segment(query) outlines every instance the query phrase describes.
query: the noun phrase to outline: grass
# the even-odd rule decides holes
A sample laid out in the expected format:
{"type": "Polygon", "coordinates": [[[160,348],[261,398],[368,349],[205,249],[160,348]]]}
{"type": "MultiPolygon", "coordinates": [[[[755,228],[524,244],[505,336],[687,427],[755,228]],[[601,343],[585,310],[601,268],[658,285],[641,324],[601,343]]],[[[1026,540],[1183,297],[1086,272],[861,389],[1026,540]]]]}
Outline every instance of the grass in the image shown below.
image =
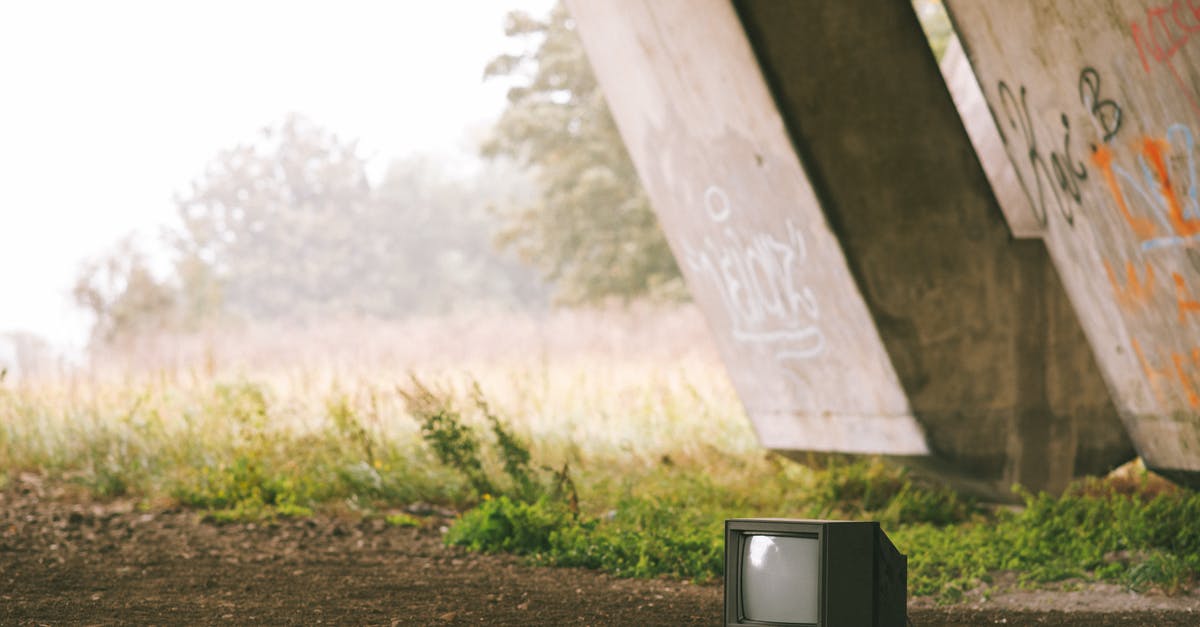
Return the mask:
{"type": "Polygon", "coordinates": [[[1131,494],[1114,491],[1112,481],[1092,480],[1078,483],[1063,497],[1024,494],[1025,507],[1018,511],[1004,511],[956,526],[940,527],[920,524],[900,527],[893,531],[893,540],[911,554],[915,567],[910,569],[910,589],[913,594],[934,596],[953,602],[977,584],[989,582],[993,573],[1006,571],[1018,573],[1018,584],[1028,587],[1069,580],[1118,582],[1137,592],[1155,587],[1170,595],[1185,591],[1200,571],[1200,529],[1195,523],[1200,515],[1200,495],[1182,490],[1171,490],[1151,496],[1152,490],[1131,494]]]}
{"type": "MultiPolygon", "coordinates": [[[[219,521],[307,515],[327,508],[381,517],[391,526],[427,526],[421,517],[395,513],[403,505],[421,502],[461,511],[445,540],[477,550],[517,552],[538,563],[599,568],[623,576],[671,576],[709,582],[720,575],[723,519],[747,516],[867,518],[880,520],[909,562],[909,592],[951,602],[1000,573],[1013,572],[1020,586],[1040,586],[1092,580],[1117,582],[1135,590],[1185,591],[1195,580],[1200,562],[1200,495],[1171,487],[1136,468],[1126,475],[1076,484],[1063,498],[1026,494],[1024,508],[988,510],[875,459],[831,461],[818,467],[796,464],[761,450],[717,359],[699,335],[678,334],[680,319],[667,319],[670,331],[597,318],[603,330],[578,331],[579,318],[564,326],[569,337],[592,334],[588,344],[566,347],[554,338],[524,338],[539,350],[461,358],[461,368],[438,365],[421,369],[402,359],[386,363],[384,350],[360,363],[332,353],[326,365],[304,358],[270,369],[211,350],[198,368],[111,369],[91,374],[0,386],[0,488],[21,472],[33,472],[101,499],[122,498],[192,507],[219,521]]],[[[520,334],[518,325],[504,324],[495,334],[520,334]]]]}
{"type": "MultiPolygon", "coordinates": [[[[415,368],[413,351],[429,351],[428,337],[407,347],[400,330],[368,326],[362,336],[341,337],[341,353],[323,328],[312,343],[329,349],[323,354],[285,353],[289,365],[269,367],[263,353],[278,350],[272,328],[261,337],[216,341],[210,349],[197,349],[190,340],[166,343],[188,351],[180,355],[151,353],[142,357],[150,366],[138,369],[117,360],[90,373],[0,385],[0,479],[28,470],[77,486],[94,497],[172,501],[208,510],[270,515],[333,505],[370,512],[379,504],[425,502],[465,509],[479,500],[479,490],[470,477],[440,463],[421,437],[421,425],[407,413],[402,393],[412,371],[438,388],[438,393],[465,403],[478,395],[513,420],[511,437],[534,443],[539,463],[578,468],[652,469],[665,455],[702,464],[715,451],[727,456],[758,451],[754,437],[720,368],[703,343],[677,329],[704,330],[695,313],[675,315],[647,329],[637,311],[618,321],[574,312],[535,324],[520,320],[470,325],[452,320],[434,334],[420,321],[411,332],[445,338],[493,335],[507,342],[461,356],[459,364],[415,368]],[[267,344],[258,352],[235,354],[236,346],[267,344]],[[628,346],[644,347],[631,357],[613,358],[628,346]],[[511,341],[532,348],[512,358],[511,341]],[[350,358],[360,346],[371,348],[358,362],[350,358]],[[387,338],[395,350],[380,349],[376,336],[387,338]],[[707,442],[712,437],[721,443],[719,451],[707,442]],[[661,337],[681,336],[665,345],[661,337]]],[[[468,415],[468,425],[497,432],[485,413],[468,415]]],[[[585,480],[609,481],[609,474],[586,474],[585,480]]],[[[308,344],[308,338],[292,337],[292,343],[308,344]]]]}

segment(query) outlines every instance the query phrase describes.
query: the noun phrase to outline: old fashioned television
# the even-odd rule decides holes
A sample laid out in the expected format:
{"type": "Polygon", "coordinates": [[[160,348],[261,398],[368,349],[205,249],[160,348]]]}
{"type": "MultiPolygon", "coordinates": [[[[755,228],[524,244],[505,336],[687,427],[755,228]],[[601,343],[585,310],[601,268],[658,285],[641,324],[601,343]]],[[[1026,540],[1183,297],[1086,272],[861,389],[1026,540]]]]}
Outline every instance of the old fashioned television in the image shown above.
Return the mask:
{"type": "Polygon", "coordinates": [[[906,624],[907,596],[907,562],[875,522],[777,519],[730,519],[725,522],[725,581],[724,624],[823,627],[902,627],[906,624]]]}

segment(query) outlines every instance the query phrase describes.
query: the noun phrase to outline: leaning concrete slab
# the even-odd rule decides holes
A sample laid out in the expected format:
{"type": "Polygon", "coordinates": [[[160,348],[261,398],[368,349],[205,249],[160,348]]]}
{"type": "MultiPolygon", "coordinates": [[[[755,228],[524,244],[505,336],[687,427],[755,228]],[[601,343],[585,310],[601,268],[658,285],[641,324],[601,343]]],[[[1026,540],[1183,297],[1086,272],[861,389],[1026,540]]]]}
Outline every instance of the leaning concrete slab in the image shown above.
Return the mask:
{"type": "Polygon", "coordinates": [[[707,315],[732,378],[764,442],[783,449],[928,455],[926,442],[839,247],[800,164],[733,10],[726,2],[572,2],[571,9],[622,134],[694,296],[707,315]]]}
{"type": "Polygon", "coordinates": [[[948,5],[1023,191],[1006,209],[1041,224],[1042,235],[1087,334],[1129,434],[1148,466],[1180,481],[1200,486],[1200,178],[1198,171],[1200,128],[1200,3],[1195,0],[1051,0],[993,3],[948,0],[948,5]]]}
{"type": "Polygon", "coordinates": [[[1015,238],[1041,238],[1042,225],[1028,209],[1020,180],[1014,167],[1007,154],[1003,137],[996,126],[989,107],[966,56],[957,37],[952,37],[939,63],[939,67],[972,145],[1012,234],[1015,238]]]}
{"type": "Polygon", "coordinates": [[[1013,241],[908,3],[730,3],[717,0],[621,0],[602,3],[568,2],[611,109],[694,296],[709,319],[730,374],[764,445],[777,450],[879,453],[906,458],[978,492],[1004,497],[1013,482],[1055,491],[1077,474],[1104,471],[1132,454],[1076,321],[1040,241],[1013,241]]]}

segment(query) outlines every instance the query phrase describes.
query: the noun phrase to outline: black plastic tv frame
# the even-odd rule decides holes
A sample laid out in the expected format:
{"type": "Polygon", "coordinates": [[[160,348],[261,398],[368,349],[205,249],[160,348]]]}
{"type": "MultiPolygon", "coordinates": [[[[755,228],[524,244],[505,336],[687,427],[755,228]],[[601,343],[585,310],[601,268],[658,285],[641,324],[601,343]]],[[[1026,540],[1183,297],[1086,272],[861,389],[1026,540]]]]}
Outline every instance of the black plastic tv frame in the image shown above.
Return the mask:
{"type": "MultiPolygon", "coordinates": [[[[819,627],[903,627],[907,621],[907,558],[898,551],[876,522],[775,519],[730,519],[725,522],[725,574],[724,625],[759,625],[819,627]],[[816,609],[808,607],[796,617],[771,616],[771,620],[761,620],[747,613],[747,592],[762,597],[762,592],[746,590],[745,568],[752,563],[748,551],[754,536],[766,536],[758,541],[759,546],[793,538],[814,540],[817,553],[816,609]],[[807,619],[816,615],[816,623],[807,619]]],[[[796,573],[782,572],[789,568],[812,569],[814,564],[781,562],[777,556],[768,574],[780,569],[778,581],[796,573]]],[[[795,603],[795,599],[781,599],[781,604],[795,603]]],[[[792,591],[766,593],[788,594],[792,591]]]]}

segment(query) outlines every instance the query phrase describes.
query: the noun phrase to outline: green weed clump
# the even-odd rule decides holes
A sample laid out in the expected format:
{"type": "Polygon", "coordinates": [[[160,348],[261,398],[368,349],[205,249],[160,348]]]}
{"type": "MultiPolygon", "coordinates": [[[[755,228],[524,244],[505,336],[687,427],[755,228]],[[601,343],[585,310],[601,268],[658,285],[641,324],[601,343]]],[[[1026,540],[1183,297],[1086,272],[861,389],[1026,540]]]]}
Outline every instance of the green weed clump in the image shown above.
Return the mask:
{"type": "Polygon", "coordinates": [[[824,469],[810,470],[798,478],[790,475],[797,467],[768,456],[769,464],[781,472],[723,483],[665,456],[643,474],[631,473],[617,487],[604,480],[590,483],[598,508],[582,511],[567,465],[557,472],[546,466],[534,467],[528,445],[514,435],[506,420],[495,412],[475,385],[471,398],[492,434],[488,440],[465,422],[465,416],[447,394],[435,392],[415,379],[402,393],[414,418],[420,422],[423,438],[442,463],[460,473],[472,483],[481,497],[478,505],[460,516],[446,534],[445,542],[487,552],[503,551],[528,556],[537,563],[602,569],[620,576],[649,577],[666,575],[704,581],[720,576],[723,566],[723,521],[727,518],[756,515],[853,517],[867,515],[903,523],[949,524],[967,518],[975,507],[949,490],[919,487],[904,470],[876,460],[828,463],[824,469]]]}
{"type": "Polygon", "coordinates": [[[444,539],[448,544],[465,546],[473,550],[489,552],[501,551],[530,556],[539,563],[600,568],[618,575],[648,577],[663,574],[703,580],[719,575],[722,564],[722,519],[713,518],[706,509],[687,510],[685,503],[626,498],[607,517],[581,515],[575,488],[566,465],[558,472],[547,466],[533,468],[528,445],[513,434],[511,427],[489,406],[476,384],[471,395],[478,411],[486,418],[502,471],[495,474],[508,479],[502,484],[479,480],[485,472],[483,439],[463,422],[462,415],[447,397],[436,394],[414,378],[411,389],[402,392],[414,417],[421,422],[422,436],[443,463],[466,475],[481,494],[481,502],[456,520],[444,539]]]}
{"type": "Polygon", "coordinates": [[[385,516],[385,522],[388,526],[404,528],[417,528],[422,526],[422,520],[406,513],[398,513],[385,516]]]}
{"type": "MultiPolygon", "coordinates": [[[[784,501],[769,501],[774,491],[771,479],[757,484],[767,492],[759,495],[745,486],[722,485],[689,469],[656,470],[648,477],[627,479],[613,508],[599,513],[581,512],[566,502],[544,496],[532,502],[504,497],[486,500],[460,517],[450,529],[445,541],[484,552],[504,551],[528,556],[537,563],[602,569],[619,576],[648,577],[666,575],[704,582],[723,575],[723,525],[726,518],[763,516],[816,517],[818,512],[843,518],[880,513],[909,525],[915,520],[932,528],[973,511],[973,507],[940,490],[927,491],[913,484],[901,470],[887,474],[887,482],[897,484],[889,496],[863,502],[861,493],[832,499],[821,476],[846,470],[840,466],[833,470],[818,471],[810,481],[821,488],[810,494],[794,493],[784,501]]],[[[855,462],[860,467],[848,472],[864,476],[879,472],[880,462],[855,462]]],[[[596,500],[605,506],[611,502],[600,484],[596,500]]],[[[870,489],[880,495],[883,486],[875,485],[870,489]]]]}
{"type": "Polygon", "coordinates": [[[463,423],[461,415],[448,396],[436,394],[413,376],[411,388],[398,390],[406,402],[410,413],[419,421],[422,436],[442,464],[453,468],[462,473],[476,492],[482,495],[496,491],[480,457],[481,444],[478,437],[471,428],[463,423]]]}
{"type": "Polygon", "coordinates": [[[564,529],[552,537],[553,550],[539,559],[546,563],[602,569],[619,576],[648,577],[667,575],[698,581],[705,581],[722,575],[724,562],[723,516],[715,518],[705,511],[688,510],[684,504],[667,500],[631,499],[618,504],[611,517],[587,520],[564,529]]]}
{"type": "Polygon", "coordinates": [[[535,563],[601,569],[619,576],[634,577],[652,577],[664,575],[702,581],[721,575],[723,566],[723,520],[699,520],[665,504],[639,500],[626,501],[609,517],[581,516],[562,501],[544,497],[534,502],[515,501],[506,496],[486,500],[460,517],[450,529],[445,539],[447,543],[487,552],[503,551],[531,557],[535,563]]]}
{"type": "Polygon", "coordinates": [[[805,517],[820,518],[872,519],[891,526],[905,524],[924,523],[947,525],[969,520],[978,510],[973,500],[962,497],[949,488],[916,481],[905,468],[885,463],[879,459],[846,459],[835,457],[826,462],[823,468],[811,475],[803,498],[810,503],[805,517]]]}
{"type": "Polygon", "coordinates": [[[1154,586],[1171,595],[1185,589],[1200,573],[1200,494],[1176,489],[1154,495],[1130,494],[1106,488],[1106,481],[1092,480],[1079,483],[1061,497],[1023,493],[1025,508],[1019,511],[1005,511],[961,525],[941,528],[930,525],[902,526],[893,531],[893,539],[909,556],[909,581],[911,594],[936,596],[943,601],[955,601],[966,591],[988,581],[995,572],[1015,572],[1020,585],[1029,586],[1071,579],[1118,582],[1140,592],[1154,586]]]}
{"type": "Polygon", "coordinates": [[[447,441],[470,441],[469,455],[439,455],[440,460],[462,473],[485,472],[496,480],[474,508],[459,516],[446,535],[446,542],[481,551],[515,553],[544,564],[598,568],[622,576],[649,577],[666,575],[704,581],[721,576],[724,519],[763,516],[873,519],[881,521],[902,552],[908,553],[910,593],[951,602],[1002,572],[1015,572],[1019,585],[1032,586],[1070,579],[1116,581],[1138,591],[1155,587],[1172,594],[1188,587],[1200,570],[1200,495],[1176,489],[1147,490],[1109,479],[1077,483],[1063,497],[1023,494],[1023,509],[989,511],[945,488],[924,482],[907,471],[877,459],[828,458],[823,464],[796,465],[768,456],[749,475],[734,469],[745,457],[709,454],[699,469],[686,458],[663,457],[658,465],[627,470],[619,480],[586,473],[583,503],[546,488],[554,483],[533,466],[527,445],[508,435],[507,421],[491,410],[476,389],[475,402],[494,432],[489,440],[468,426],[451,401],[424,388],[424,392],[438,398],[439,428],[423,432],[431,447],[447,441]]]}
{"type": "Polygon", "coordinates": [[[177,485],[172,495],[182,504],[211,510],[215,519],[227,521],[266,518],[274,515],[289,516],[308,516],[313,511],[305,505],[313,502],[315,487],[301,477],[293,478],[278,472],[272,472],[256,459],[241,455],[230,466],[204,467],[197,469],[194,482],[177,485]]]}

